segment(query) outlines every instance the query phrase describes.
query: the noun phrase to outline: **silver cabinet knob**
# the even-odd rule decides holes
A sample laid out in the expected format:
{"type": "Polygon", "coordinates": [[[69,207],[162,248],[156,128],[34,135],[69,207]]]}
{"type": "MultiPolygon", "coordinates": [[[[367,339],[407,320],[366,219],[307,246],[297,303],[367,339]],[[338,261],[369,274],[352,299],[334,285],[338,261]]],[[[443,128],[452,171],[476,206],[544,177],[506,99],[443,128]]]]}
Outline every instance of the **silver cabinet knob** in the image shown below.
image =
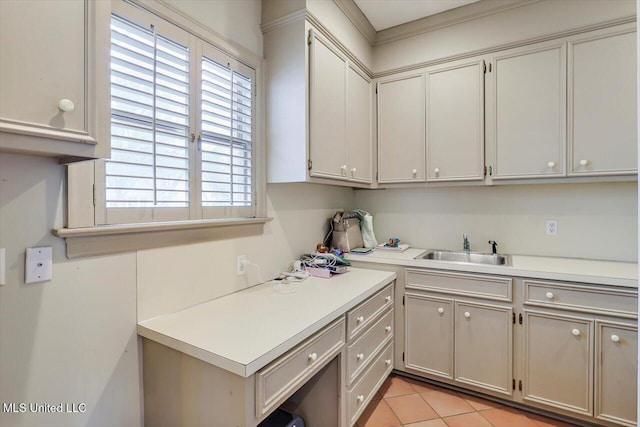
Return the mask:
{"type": "Polygon", "coordinates": [[[392,330],[391,326],[386,326],[385,328],[385,332],[391,332],[391,328],[392,330]]]}
{"type": "Polygon", "coordinates": [[[362,361],[364,358],[364,354],[362,353],[360,353],[356,355],[356,358],[358,361],[362,361]]]}
{"type": "Polygon", "coordinates": [[[308,356],[308,360],[312,362],[314,362],[316,361],[318,356],[317,357],[317,353],[314,352],[314,353],[309,354],[308,356]]]}
{"type": "Polygon", "coordinates": [[[589,161],[585,159],[583,159],[579,161],[579,163],[581,166],[585,166],[589,164],[589,161]]]}
{"type": "Polygon", "coordinates": [[[436,167],[435,169],[434,167],[434,173],[436,177],[438,177],[440,172],[440,169],[436,167]]]}
{"type": "Polygon", "coordinates": [[[545,296],[546,296],[547,299],[553,300],[554,298],[554,294],[551,292],[547,292],[545,296]]]}
{"type": "Polygon", "coordinates": [[[465,319],[466,317],[467,319],[471,317],[471,316],[470,312],[466,311],[468,312],[464,312],[465,319]]]}
{"type": "Polygon", "coordinates": [[[356,320],[358,324],[363,322],[364,321],[364,317],[362,316],[358,316],[356,320]]]}
{"type": "Polygon", "coordinates": [[[553,161],[549,161],[551,162],[548,162],[547,166],[550,168],[554,168],[556,165],[557,164],[553,161]]]}
{"type": "Polygon", "coordinates": [[[580,336],[580,330],[578,329],[572,329],[572,331],[571,331],[574,336],[580,336]]]}
{"type": "Polygon", "coordinates": [[[439,314],[443,314],[444,313],[444,309],[441,307],[439,308],[437,309],[439,310],[437,310],[439,314]]]}
{"type": "Polygon", "coordinates": [[[611,335],[611,341],[612,341],[616,343],[620,342],[620,337],[617,335],[611,335]]]}

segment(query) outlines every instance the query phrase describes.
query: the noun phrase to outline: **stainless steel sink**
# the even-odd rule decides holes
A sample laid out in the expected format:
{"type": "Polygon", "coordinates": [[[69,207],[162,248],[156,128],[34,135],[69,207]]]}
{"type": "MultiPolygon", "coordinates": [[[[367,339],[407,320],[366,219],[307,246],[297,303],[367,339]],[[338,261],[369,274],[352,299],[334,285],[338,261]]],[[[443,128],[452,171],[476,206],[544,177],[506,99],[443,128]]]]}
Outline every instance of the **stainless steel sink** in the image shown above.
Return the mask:
{"type": "Polygon", "coordinates": [[[509,265],[510,261],[509,255],[471,252],[446,251],[440,250],[434,250],[415,258],[418,259],[423,259],[441,261],[476,264],[493,265],[509,265]]]}

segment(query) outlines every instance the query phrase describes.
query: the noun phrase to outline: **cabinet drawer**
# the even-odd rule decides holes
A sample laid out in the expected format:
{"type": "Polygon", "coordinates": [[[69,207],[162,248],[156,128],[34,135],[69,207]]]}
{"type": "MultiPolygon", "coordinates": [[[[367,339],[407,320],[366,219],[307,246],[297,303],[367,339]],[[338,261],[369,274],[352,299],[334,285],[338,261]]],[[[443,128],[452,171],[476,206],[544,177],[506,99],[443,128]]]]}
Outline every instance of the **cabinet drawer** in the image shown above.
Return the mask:
{"type": "Polygon", "coordinates": [[[347,348],[347,380],[349,386],[355,379],[365,368],[381,348],[393,337],[394,329],[394,311],[390,310],[379,320],[373,325],[359,338],[347,348]]]}
{"type": "Polygon", "coordinates": [[[505,277],[446,272],[434,270],[424,270],[406,269],[406,289],[425,290],[450,294],[469,296],[480,298],[502,301],[512,301],[512,279],[505,277]]]}
{"type": "Polygon", "coordinates": [[[391,285],[376,294],[352,310],[347,313],[347,339],[351,340],[368,326],[382,312],[393,305],[393,286],[391,285]]]}
{"type": "Polygon", "coordinates": [[[353,386],[347,393],[347,404],[348,426],[354,425],[357,420],[369,403],[377,390],[378,390],[393,368],[393,346],[390,342],[376,358],[363,375],[353,386]]]}
{"type": "Polygon", "coordinates": [[[331,360],[334,356],[340,352],[344,343],[345,328],[344,319],[340,319],[327,327],[296,348],[289,351],[256,374],[256,416],[259,418],[281,403],[331,360]]]}
{"type": "Polygon", "coordinates": [[[529,305],[561,308],[567,310],[600,314],[609,314],[629,318],[637,318],[637,292],[633,290],[609,289],[598,287],[524,280],[525,296],[525,303],[529,305]]]}

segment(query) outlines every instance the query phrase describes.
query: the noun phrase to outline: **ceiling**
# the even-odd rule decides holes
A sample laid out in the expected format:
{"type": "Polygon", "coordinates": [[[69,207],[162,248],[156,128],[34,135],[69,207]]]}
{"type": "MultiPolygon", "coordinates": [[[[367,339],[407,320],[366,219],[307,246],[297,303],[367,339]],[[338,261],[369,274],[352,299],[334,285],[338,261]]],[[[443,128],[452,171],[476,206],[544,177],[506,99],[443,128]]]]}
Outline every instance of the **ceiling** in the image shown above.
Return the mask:
{"type": "Polygon", "coordinates": [[[362,11],[376,30],[378,31],[422,18],[478,1],[479,0],[354,0],[357,5],[362,11]]]}

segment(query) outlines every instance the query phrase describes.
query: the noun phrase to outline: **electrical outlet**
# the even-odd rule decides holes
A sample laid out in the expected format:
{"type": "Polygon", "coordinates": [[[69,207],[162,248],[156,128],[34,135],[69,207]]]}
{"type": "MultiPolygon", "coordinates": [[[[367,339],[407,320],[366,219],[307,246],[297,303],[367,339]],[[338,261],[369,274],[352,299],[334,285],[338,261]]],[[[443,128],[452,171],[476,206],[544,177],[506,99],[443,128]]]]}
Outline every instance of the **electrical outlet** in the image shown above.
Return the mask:
{"type": "Polygon", "coordinates": [[[237,275],[240,276],[246,274],[246,270],[244,261],[246,261],[246,255],[238,255],[237,258],[237,275]]]}
{"type": "Polygon", "coordinates": [[[558,234],[558,221],[556,220],[547,220],[546,223],[546,234],[554,236],[558,234]]]}

